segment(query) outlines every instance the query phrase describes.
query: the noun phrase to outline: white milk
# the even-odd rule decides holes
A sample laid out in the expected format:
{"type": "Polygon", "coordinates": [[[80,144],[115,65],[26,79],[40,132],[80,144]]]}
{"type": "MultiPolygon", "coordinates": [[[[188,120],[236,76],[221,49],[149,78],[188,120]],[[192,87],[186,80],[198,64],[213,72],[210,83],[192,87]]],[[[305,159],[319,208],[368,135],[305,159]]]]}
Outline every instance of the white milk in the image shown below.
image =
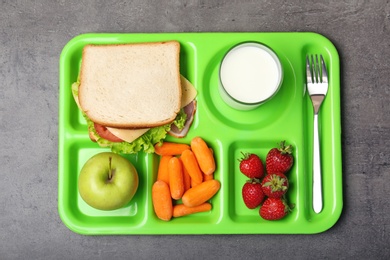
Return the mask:
{"type": "Polygon", "coordinates": [[[240,109],[250,109],[256,107],[274,95],[278,90],[281,84],[282,78],[282,68],[279,60],[275,53],[264,45],[253,43],[245,43],[237,46],[230,50],[224,58],[220,68],[221,94],[223,99],[231,106],[240,109]]]}

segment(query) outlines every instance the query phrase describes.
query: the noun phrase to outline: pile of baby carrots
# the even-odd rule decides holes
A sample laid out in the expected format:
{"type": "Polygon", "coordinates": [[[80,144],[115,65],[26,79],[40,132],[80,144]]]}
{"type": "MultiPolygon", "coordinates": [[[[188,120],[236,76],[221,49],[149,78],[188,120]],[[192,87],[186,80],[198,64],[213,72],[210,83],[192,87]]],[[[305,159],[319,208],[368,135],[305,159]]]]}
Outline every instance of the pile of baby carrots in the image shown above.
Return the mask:
{"type": "Polygon", "coordinates": [[[157,144],[154,152],[160,156],[160,161],[158,169],[157,178],[152,188],[152,200],[154,210],[158,218],[165,221],[169,221],[173,217],[179,217],[195,213],[209,211],[211,210],[211,205],[208,201],[217,193],[220,188],[220,182],[214,179],[214,173],[216,166],[213,151],[201,137],[196,137],[191,140],[190,145],[181,143],[165,142],[161,145],[157,144]]]}

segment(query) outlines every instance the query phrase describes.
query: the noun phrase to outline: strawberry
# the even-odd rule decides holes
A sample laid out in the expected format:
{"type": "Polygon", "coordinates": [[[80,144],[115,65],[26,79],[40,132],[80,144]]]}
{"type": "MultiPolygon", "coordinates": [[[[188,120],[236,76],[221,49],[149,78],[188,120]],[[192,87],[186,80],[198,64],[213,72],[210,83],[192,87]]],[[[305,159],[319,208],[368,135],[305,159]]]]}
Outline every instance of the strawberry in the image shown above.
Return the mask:
{"type": "Polygon", "coordinates": [[[287,177],[282,173],[273,173],[271,174],[267,174],[264,178],[261,184],[262,184],[262,189],[265,195],[269,197],[276,198],[280,198],[287,192],[289,185],[289,183],[287,177]]]}
{"type": "Polygon", "coordinates": [[[279,148],[272,148],[268,153],[266,157],[266,167],[267,173],[285,173],[291,168],[293,164],[292,147],[291,145],[285,146],[285,141],[282,141],[279,148]]]}
{"type": "Polygon", "coordinates": [[[286,216],[290,209],[284,199],[280,198],[267,198],[261,207],[259,212],[261,217],[266,220],[276,220],[281,219],[286,216]]]}
{"type": "Polygon", "coordinates": [[[253,178],[257,178],[259,179],[263,177],[264,173],[264,168],[263,164],[261,160],[256,154],[248,153],[241,153],[243,154],[243,158],[239,159],[240,163],[240,170],[243,174],[252,179],[253,178]]]}
{"type": "Polygon", "coordinates": [[[263,193],[261,185],[258,180],[254,179],[247,181],[244,185],[242,189],[242,194],[243,200],[245,204],[249,209],[253,209],[259,206],[263,201],[265,197],[264,193],[263,193]]]}

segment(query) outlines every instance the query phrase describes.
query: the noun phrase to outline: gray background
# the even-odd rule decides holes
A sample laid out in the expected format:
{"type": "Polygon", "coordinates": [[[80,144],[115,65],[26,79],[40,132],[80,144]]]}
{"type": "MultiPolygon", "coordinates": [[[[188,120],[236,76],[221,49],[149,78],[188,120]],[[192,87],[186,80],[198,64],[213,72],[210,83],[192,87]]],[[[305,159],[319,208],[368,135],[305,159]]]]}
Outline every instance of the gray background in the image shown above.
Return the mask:
{"type": "Polygon", "coordinates": [[[275,259],[287,258],[296,259],[383,259],[390,254],[390,207],[389,203],[390,185],[389,155],[390,151],[389,93],[390,23],[390,4],[388,0],[310,1],[295,0],[289,1],[220,1],[187,0],[183,1],[68,1],[64,0],[4,1],[0,2],[0,146],[0,259],[186,259],[250,258],[275,259]],[[321,33],[332,41],[339,51],[341,60],[342,135],[343,157],[344,205],[342,216],[335,226],[323,233],[314,235],[239,235],[183,236],[84,236],[73,233],[63,225],[57,213],[58,69],[59,55],[64,45],[76,35],[89,32],[200,32],[205,31],[279,31],[286,32],[311,31],[321,33]]]}

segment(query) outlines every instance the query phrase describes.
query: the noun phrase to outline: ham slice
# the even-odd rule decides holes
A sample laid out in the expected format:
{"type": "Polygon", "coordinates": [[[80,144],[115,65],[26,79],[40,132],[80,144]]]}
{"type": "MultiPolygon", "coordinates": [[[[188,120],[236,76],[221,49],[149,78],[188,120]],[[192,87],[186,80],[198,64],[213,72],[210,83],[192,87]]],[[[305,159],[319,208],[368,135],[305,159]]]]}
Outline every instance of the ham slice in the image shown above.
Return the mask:
{"type": "Polygon", "coordinates": [[[182,130],[178,129],[178,128],[176,125],[172,124],[171,129],[168,133],[170,135],[177,138],[182,138],[186,136],[193,121],[194,115],[196,111],[196,102],[195,100],[191,100],[193,101],[191,102],[183,108],[184,112],[187,114],[187,118],[185,122],[185,124],[182,130]]]}

